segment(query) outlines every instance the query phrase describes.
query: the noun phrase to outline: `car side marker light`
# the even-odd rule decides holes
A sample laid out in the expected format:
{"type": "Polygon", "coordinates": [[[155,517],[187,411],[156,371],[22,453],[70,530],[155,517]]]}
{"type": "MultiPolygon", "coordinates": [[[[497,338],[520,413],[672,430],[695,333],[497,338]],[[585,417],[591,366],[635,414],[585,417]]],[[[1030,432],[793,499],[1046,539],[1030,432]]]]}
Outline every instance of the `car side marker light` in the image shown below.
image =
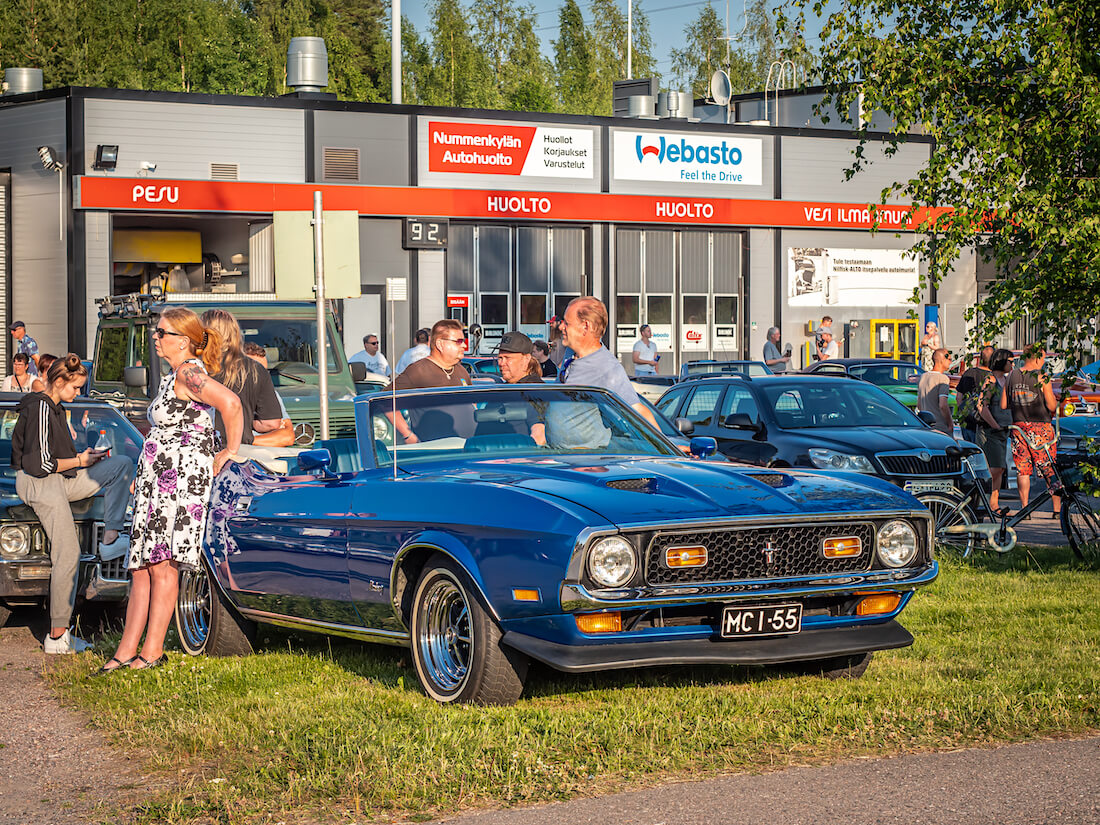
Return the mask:
{"type": "Polygon", "coordinates": [[[705,566],[708,561],[708,552],[705,546],[673,546],[665,549],[665,563],[668,568],[692,568],[705,566]]]}
{"type": "Polygon", "coordinates": [[[862,544],[860,538],[855,536],[828,538],[823,543],[823,554],[825,558],[846,558],[859,556],[862,551],[862,544]]]}
{"type": "Polygon", "coordinates": [[[525,589],[513,588],[512,593],[513,601],[528,602],[540,602],[540,593],[538,589],[525,589]]]}
{"type": "Polygon", "coordinates": [[[593,634],[616,633],[622,631],[621,612],[605,612],[603,613],[577,614],[575,620],[578,628],[582,633],[593,634]]]}
{"type": "Polygon", "coordinates": [[[888,614],[897,609],[901,599],[900,593],[881,593],[863,597],[857,605],[856,614],[860,616],[866,616],[888,614]]]}

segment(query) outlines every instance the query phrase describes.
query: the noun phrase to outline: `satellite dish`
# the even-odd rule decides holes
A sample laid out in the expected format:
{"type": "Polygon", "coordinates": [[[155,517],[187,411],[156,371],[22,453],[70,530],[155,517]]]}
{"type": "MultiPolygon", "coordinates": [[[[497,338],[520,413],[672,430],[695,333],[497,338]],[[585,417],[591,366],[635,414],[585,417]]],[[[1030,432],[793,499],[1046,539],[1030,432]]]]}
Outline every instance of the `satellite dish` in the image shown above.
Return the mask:
{"type": "Polygon", "coordinates": [[[732,88],[729,77],[725,71],[719,69],[714,72],[711,77],[709,86],[711,98],[718,104],[723,106],[728,105],[731,98],[732,88]]]}

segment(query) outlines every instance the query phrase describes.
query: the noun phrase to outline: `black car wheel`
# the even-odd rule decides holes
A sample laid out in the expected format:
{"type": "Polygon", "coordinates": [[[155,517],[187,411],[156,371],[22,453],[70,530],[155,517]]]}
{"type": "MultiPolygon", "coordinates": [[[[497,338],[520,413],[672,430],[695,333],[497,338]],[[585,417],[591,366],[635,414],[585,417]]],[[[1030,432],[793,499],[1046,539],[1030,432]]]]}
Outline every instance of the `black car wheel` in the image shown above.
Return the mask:
{"type": "Polygon", "coordinates": [[[873,652],[864,653],[799,663],[795,669],[799,673],[806,675],[811,675],[833,680],[846,679],[857,679],[864,675],[873,657],[873,652]]]}
{"type": "Polygon", "coordinates": [[[179,592],[175,612],[175,620],[181,646],[188,655],[205,655],[220,656],[245,655],[252,653],[255,634],[255,624],[238,616],[212,581],[204,565],[200,570],[181,568],[179,592]]]}
{"type": "Polygon", "coordinates": [[[935,540],[935,547],[938,555],[962,559],[968,558],[973,552],[977,539],[973,534],[950,534],[943,531],[948,527],[973,525],[977,520],[968,504],[960,504],[958,499],[945,494],[929,492],[916,495],[917,499],[928,508],[934,518],[935,540]]]}
{"type": "Polygon", "coordinates": [[[501,630],[483,605],[464,571],[450,559],[437,554],[425,566],[414,594],[410,626],[412,630],[412,657],[421,685],[430,697],[442,703],[468,703],[484,705],[511,705],[521,696],[529,661],[524,655],[500,646],[501,630]]]}
{"type": "Polygon", "coordinates": [[[0,628],[3,628],[6,624],[12,613],[11,609],[1,602],[0,603],[0,628]]]}
{"type": "Polygon", "coordinates": [[[1068,497],[1062,501],[1061,516],[1061,528],[1075,554],[1080,558],[1089,562],[1096,562],[1100,557],[1100,518],[1087,503],[1068,497]]]}

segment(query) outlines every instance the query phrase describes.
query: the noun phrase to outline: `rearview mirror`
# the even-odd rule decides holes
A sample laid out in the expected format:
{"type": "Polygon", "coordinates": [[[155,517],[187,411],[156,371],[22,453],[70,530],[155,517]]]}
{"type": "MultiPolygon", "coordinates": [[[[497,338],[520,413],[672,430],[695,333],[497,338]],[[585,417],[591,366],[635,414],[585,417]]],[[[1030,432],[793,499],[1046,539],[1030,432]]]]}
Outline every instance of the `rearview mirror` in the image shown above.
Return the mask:
{"type": "Polygon", "coordinates": [[[757,425],[747,413],[731,413],[724,420],[723,425],[727,428],[757,430],[757,425]]]}
{"type": "Polygon", "coordinates": [[[320,449],[308,450],[300,452],[297,457],[298,465],[300,469],[306,472],[322,471],[328,474],[332,459],[329,450],[322,448],[320,449]]]}
{"type": "Polygon", "coordinates": [[[139,388],[146,388],[148,381],[148,368],[144,366],[132,366],[124,368],[124,384],[126,387],[139,388]]]}
{"type": "Polygon", "coordinates": [[[935,416],[930,412],[926,410],[919,410],[916,414],[919,419],[928,426],[933,427],[935,426],[936,422],[935,416]]]}
{"type": "Polygon", "coordinates": [[[691,439],[689,448],[692,455],[697,458],[704,459],[717,451],[717,441],[711,437],[700,436],[691,439]]]}

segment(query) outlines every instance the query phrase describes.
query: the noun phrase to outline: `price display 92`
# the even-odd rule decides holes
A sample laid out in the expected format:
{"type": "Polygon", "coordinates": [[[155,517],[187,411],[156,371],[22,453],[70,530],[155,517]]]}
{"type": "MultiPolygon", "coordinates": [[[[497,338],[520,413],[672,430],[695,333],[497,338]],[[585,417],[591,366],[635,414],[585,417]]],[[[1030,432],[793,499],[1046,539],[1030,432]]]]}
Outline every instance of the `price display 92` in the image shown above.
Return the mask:
{"type": "Polygon", "coordinates": [[[448,227],[448,221],[443,219],[404,218],[403,249],[440,249],[447,247],[448,227]]]}

